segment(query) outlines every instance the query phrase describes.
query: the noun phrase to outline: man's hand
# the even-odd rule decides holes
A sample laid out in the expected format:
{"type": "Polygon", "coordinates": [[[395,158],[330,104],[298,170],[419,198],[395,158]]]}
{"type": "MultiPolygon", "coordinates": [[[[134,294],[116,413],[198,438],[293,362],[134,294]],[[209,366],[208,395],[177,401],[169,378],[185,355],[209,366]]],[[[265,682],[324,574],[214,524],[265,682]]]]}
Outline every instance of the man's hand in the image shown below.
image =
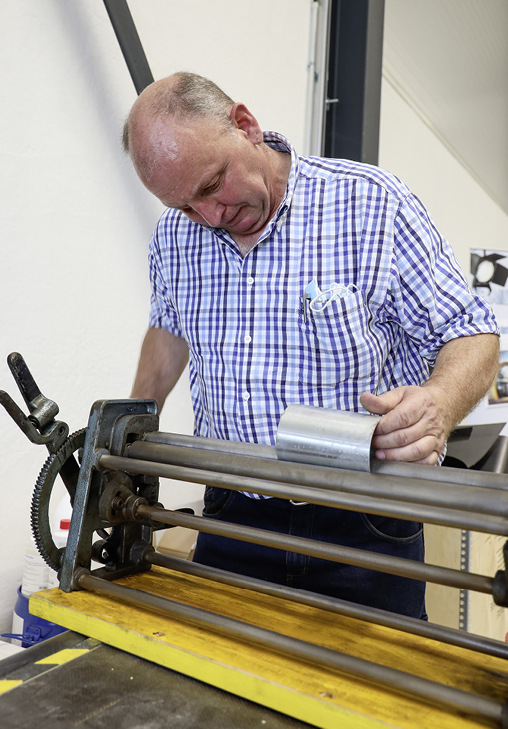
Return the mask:
{"type": "Polygon", "coordinates": [[[361,405],[368,411],[382,416],[374,432],[372,444],[379,459],[408,461],[434,465],[442,452],[445,442],[453,428],[468,414],[489,389],[497,371],[499,360],[499,336],[492,334],[478,334],[454,339],[444,344],[438,355],[431,376],[422,386],[402,386],[379,396],[369,393],[363,393],[360,398],[361,405]]]}
{"type": "Polygon", "coordinates": [[[372,443],[377,459],[397,460],[435,465],[444,447],[445,442],[453,426],[448,417],[449,408],[446,395],[439,388],[428,386],[424,387],[412,386],[400,387],[379,396],[368,393],[362,394],[360,401],[363,407],[370,412],[382,416],[375,430],[372,443]]]}

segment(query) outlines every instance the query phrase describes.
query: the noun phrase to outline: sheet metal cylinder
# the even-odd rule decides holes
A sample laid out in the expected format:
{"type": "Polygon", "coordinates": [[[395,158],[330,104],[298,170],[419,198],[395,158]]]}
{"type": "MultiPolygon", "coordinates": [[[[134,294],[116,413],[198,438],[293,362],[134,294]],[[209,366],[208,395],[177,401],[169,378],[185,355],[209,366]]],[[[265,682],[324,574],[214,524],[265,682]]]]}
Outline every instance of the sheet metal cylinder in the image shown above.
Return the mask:
{"type": "Polygon", "coordinates": [[[370,472],[372,454],[371,443],[374,430],[380,419],[376,416],[303,405],[290,405],[283,414],[279,423],[276,438],[276,453],[279,460],[290,460],[304,463],[370,472]]]}

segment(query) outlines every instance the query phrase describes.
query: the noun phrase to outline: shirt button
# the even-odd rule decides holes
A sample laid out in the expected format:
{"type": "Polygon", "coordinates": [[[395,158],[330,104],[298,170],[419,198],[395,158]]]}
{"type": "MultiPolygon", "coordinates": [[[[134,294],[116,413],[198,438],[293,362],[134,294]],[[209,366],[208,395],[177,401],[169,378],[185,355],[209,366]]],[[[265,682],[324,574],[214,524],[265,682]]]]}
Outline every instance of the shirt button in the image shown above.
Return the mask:
{"type": "Polygon", "coordinates": [[[247,279],[247,283],[250,285],[252,285],[254,282],[254,278],[251,276],[250,275],[247,279]]]}
{"type": "Polygon", "coordinates": [[[247,335],[244,338],[244,343],[249,344],[252,340],[251,336],[247,335]]]}
{"type": "Polygon", "coordinates": [[[242,395],[243,399],[246,401],[248,401],[250,398],[250,393],[246,391],[244,391],[242,395]]]}

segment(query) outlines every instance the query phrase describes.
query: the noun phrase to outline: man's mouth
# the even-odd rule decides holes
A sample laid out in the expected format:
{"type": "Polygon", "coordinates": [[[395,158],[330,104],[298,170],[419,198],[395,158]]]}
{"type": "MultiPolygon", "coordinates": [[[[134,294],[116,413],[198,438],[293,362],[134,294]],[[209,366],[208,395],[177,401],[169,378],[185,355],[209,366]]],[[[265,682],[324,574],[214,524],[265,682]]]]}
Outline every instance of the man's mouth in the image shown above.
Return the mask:
{"type": "Polygon", "coordinates": [[[230,228],[233,227],[241,220],[243,212],[243,207],[241,207],[233,216],[233,217],[229,219],[230,220],[225,223],[224,227],[230,228]]]}
{"type": "Polygon", "coordinates": [[[237,234],[250,234],[257,230],[259,223],[258,218],[244,206],[242,206],[239,210],[229,221],[224,227],[237,234]]]}

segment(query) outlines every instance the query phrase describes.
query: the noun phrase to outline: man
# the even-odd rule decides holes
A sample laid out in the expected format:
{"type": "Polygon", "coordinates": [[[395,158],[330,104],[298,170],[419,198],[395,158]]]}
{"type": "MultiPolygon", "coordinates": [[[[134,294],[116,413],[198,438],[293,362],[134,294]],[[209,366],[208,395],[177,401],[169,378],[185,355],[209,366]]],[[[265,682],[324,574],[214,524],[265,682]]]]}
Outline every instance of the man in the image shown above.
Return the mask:
{"type": "MultiPolygon", "coordinates": [[[[377,457],[431,464],[441,462],[448,434],[486,392],[495,375],[498,359],[497,327],[488,306],[470,291],[448,246],[415,196],[398,180],[380,169],[348,161],[300,157],[282,135],[264,132],[245,104],[235,103],[213,83],[194,74],[179,73],[150,85],[135,102],[124,129],[124,144],[144,185],[167,206],[152,237],[150,252],[152,299],[149,329],[144,340],[132,397],[156,399],[160,408],[190,359],[190,383],[197,435],[208,437],[273,444],[280,416],[291,402],[380,414],[373,441],[377,457]]],[[[425,619],[424,586],[421,582],[200,533],[195,557],[197,561],[425,619]]],[[[207,488],[204,512],[206,516],[413,559],[423,559],[423,534],[418,523],[207,488]]]]}

